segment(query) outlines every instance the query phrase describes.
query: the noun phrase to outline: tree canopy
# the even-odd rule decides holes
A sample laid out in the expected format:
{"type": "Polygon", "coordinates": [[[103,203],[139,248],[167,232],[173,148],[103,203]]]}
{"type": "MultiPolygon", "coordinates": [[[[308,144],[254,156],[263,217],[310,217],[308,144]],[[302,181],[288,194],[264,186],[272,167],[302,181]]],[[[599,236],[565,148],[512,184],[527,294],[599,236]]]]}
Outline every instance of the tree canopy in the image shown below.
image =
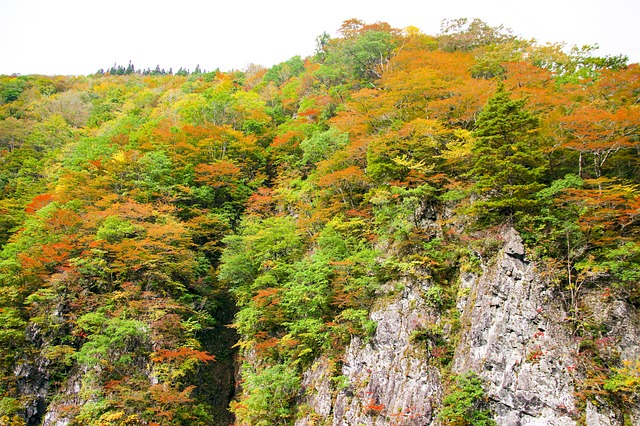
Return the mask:
{"type": "MultiPolygon", "coordinates": [[[[435,288],[427,297],[439,310],[453,309],[460,273],[474,269],[490,251],[491,228],[509,224],[520,232],[539,260],[548,264],[573,325],[584,323],[579,304],[585,288],[604,288],[636,306],[640,300],[640,106],[640,68],[623,57],[598,57],[593,47],[567,49],[555,44],[540,45],[477,19],[445,21],[440,34],[428,36],[415,27],[403,29],[354,19],[345,21],[335,38],[323,33],[312,57],[295,56],[268,69],[254,64],[237,71],[144,70],[118,64],[89,76],[0,76],[0,424],[38,425],[50,409],[75,425],[171,425],[250,424],[292,424],[303,408],[297,406],[303,372],[322,354],[338,363],[353,335],[366,340],[376,328],[368,313],[377,302],[405,280],[432,280],[435,288]],[[234,362],[240,362],[241,383],[234,384],[234,362]]],[[[608,392],[628,392],[622,365],[603,366],[608,392]]],[[[451,348],[431,335],[432,360],[447,372],[451,348]]],[[[477,377],[459,377],[455,390],[464,393],[472,381],[473,405],[481,398],[477,377]]],[[[455,395],[446,398],[442,419],[460,420],[455,395]]]]}

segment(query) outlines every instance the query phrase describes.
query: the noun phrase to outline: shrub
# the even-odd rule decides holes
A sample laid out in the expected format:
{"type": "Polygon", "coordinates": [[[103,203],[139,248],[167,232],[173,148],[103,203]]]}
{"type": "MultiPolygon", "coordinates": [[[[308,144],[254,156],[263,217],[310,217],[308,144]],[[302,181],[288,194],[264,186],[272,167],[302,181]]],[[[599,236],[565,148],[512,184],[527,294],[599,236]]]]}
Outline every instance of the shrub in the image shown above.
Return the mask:
{"type": "Polygon", "coordinates": [[[486,408],[486,397],[482,385],[482,380],[474,373],[468,372],[463,375],[455,377],[455,383],[442,401],[442,408],[439,414],[439,417],[443,424],[451,426],[464,426],[468,425],[481,426],[493,426],[497,425],[491,418],[491,412],[486,408]]]}

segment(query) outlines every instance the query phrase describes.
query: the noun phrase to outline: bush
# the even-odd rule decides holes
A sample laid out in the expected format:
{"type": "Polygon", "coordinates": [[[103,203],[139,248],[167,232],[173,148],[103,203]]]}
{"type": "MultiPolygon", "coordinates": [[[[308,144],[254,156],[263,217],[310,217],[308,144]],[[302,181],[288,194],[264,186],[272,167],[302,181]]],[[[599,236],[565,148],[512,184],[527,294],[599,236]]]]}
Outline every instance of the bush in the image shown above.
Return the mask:
{"type": "Polygon", "coordinates": [[[258,371],[251,371],[247,364],[243,370],[243,385],[245,397],[240,401],[232,404],[232,411],[236,414],[239,424],[249,424],[259,426],[265,426],[279,424],[287,424],[294,414],[294,402],[300,388],[300,378],[295,368],[281,364],[277,364],[258,371]]]}
{"type": "Polygon", "coordinates": [[[481,379],[474,373],[468,372],[463,375],[455,377],[455,383],[443,400],[439,417],[443,424],[453,426],[464,426],[468,425],[479,426],[493,426],[497,425],[491,418],[491,412],[486,408],[486,398],[481,379]]]}

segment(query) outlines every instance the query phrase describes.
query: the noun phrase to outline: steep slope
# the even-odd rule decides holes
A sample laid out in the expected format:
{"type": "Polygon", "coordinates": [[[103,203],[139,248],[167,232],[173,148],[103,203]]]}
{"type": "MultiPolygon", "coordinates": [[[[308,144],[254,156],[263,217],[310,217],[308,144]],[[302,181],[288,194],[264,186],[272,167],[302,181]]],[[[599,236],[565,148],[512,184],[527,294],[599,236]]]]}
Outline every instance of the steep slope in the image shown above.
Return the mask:
{"type": "MultiPolygon", "coordinates": [[[[446,338],[457,342],[450,373],[465,374],[473,371],[482,381],[486,399],[484,404],[498,425],[570,425],[585,424],[591,426],[635,424],[639,421],[637,406],[625,415],[606,398],[585,401],[575,396],[582,382],[580,341],[573,333],[564,308],[536,262],[528,261],[521,238],[511,227],[499,234],[503,242],[499,253],[486,264],[479,275],[462,274],[457,302],[461,324],[458,337],[450,331],[446,338]]],[[[431,307],[425,294],[431,284],[427,282],[406,282],[403,291],[371,312],[371,318],[377,322],[376,332],[367,342],[355,337],[347,350],[340,373],[340,386],[336,387],[326,360],[322,359],[306,373],[303,383],[304,395],[301,401],[311,413],[298,420],[295,425],[441,425],[438,417],[448,379],[432,364],[433,354],[413,338],[415,332],[443,322],[441,316],[431,307]]],[[[637,360],[639,311],[626,303],[619,301],[612,304],[596,304],[590,307],[598,311],[601,321],[610,326],[609,338],[624,360],[637,360]]]]}
{"type": "Polygon", "coordinates": [[[235,72],[170,72],[118,67],[86,77],[0,76],[0,423],[15,426],[119,426],[278,425],[493,424],[626,425],[638,423],[640,396],[640,67],[621,57],[595,57],[591,47],[564,52],[560,45],[539,45],[477,20],[451,20],[439,36],[353,19],[345,22],[334,39],[324,34],[313,57],[296,56],[269,69],[253,65],[235,72]]]}
{"type": "Polygon", "coordinates": [[[566,315],[554,295],[553,291],[541,276],[537,265],[528,261],[521,237],[511,227],[502,235],[504,242],[503,248],[491,265],[485,265],[481,277],[474,277],[464,283],[469,294],[458,301],[462,309],[463,332],[454,359],[453,372],[474,371],[482,378],[498,424],[546,425],[568,425],[575,424],[569,415],[576,412],[573,381],[571,367],[575,362],[572,355],[576,349],[576,344],[566,325],[566,315]]]}
{"type": "Polygon", "coordinates": [[[422,296],[423,292],[428,289],[429,282],[407,284],[400,294],[372,311],[371,317],[378,325],[372,337],[366,341],[358,337],[352,340],[344,355],[337,388],[327,381],[327,362],[323,359],[319,360],[317,368],[306,373],[303,388],[305,393],[304,402],[312,408],[313,414],[297,421],[295,425],[308,425],[315,424],[312,418],[325,418],[318,424],[349,425],[365,424],[382,425],[393,423],[411,425],[430,424],[434,421],[437,407],[442,398],[443,388],[442,377],[438,369],[429,363],[430,354],[425,345],[412,340],[412,334],[437,320],[438,315],[422,296]]]}

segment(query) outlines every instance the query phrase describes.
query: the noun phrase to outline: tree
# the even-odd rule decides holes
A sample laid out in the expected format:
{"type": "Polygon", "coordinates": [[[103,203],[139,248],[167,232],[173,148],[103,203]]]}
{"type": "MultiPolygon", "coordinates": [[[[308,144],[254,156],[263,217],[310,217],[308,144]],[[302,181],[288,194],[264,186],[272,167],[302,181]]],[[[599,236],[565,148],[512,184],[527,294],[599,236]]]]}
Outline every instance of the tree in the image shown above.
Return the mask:
{"type": "Polygon", "coordinates": [[[474,18],[470,23],[467,17],[450,20],[443,20],[441,24],[441,33],[439,37],[439,43],[441,49],[448,52],[461,51],[469,51],[482,46],[512,42],[517,39],[512,34],[512,30],[504,27],[505,26],[492,27],[480,19],[474,18]]]}
{"type": "Polygon", "coordinates": [[[475,62],[470,54],[462,52],[447,53],[442,51],[412,50],[408,46],[392,60],[390,70],[383,75],[380,87],[385,90],[380,91],[377,109],[387,116],[399,116],[408,121],[414,118],[430,118],[438,118],[454,126],[470,127],[482,106],[496,86],[493,81],[474,79],[469,71],[475,62]]]}
{"type": "Polygon", "coordinates": [[[502,84],[479,115],[473,134],[475,141],[472,148],[473,162],[469,175],[474,182],[474,191],[483,198],[475,203],[474,210],[491,222],[501,221],[505,215],[512,219],[515,212],[529,210],[535,206],[534,193],[542,188],[540,182],[544,175],[546,169],[543,157],[539,147],[538,128],[539,120],[524,108],[525,99],[512,100],[502,84]]]}
{"type": "Polygon", "coordinates": [[[0,104],[9,103],[17,100],[25,89],[27,84],[24,77],[18,77],[16,78],[3,78],[0,82],[0,104]]]}
{"type": "Polygon", "coordinates": [[[17,148],[21,147],[30,132],[33,125],[29,120],[19,120],[13,117],[9,117],[4,120],[0,121],[0,152],[6,150],[10,152],[17,148]]]}
{"type": "Polygon", "coordinates": [[[634,138],[637,134],[640,111],[636,108],[621,108],[613,112],[594,105],[581,105],[576,108],[568,115],[560,119],[560,125],[566,135],[566,139],[563,145],[565,148],[579,152],[578,176],[583,177],[584,173],[584,157],[589,154],[592,158],[593,169],[593,177],[598,178],[602,176],[603,167],[613,154],[623,149],[632,147],[636,145],[634,138]]]}
{"type": "Polygon", "coordinates": [[[300,147],[303,153],[302,158],[302,162],[304,165],[315,164],[320,161],[328,159],[334,152],[345,147],[348,143],[348,134],[339,132],[336,128],[332,128],[324,132],[318,132],[300,142],[300,147]]]}
{"type": "Polygon", "coordinates": [[[388,132],[373,139],[368,148],[367,159],[367,175],[377,182],[401,181],[408,183],[424,181],[427,174],[436,174],[440,154],[447,140],[451,138],[452,131],[446,128],[441,121],[418,118],[405,124],[397,130],[388,132]]]}
{"type": "Polygon", "coordinates": [[[67,91],[56,95],[52,99],[46,106],[46,115],[59,115],[73,127],[81,127],[85,125],[90,115],[91,106],[88,95],[85,93],[74,91],[67,91]]]}
{"type": "Polygon", "coordinates": [[[245,390],[245,396],[241,401],[232,405],[232,410],[237,416],[240,423],[261,426],[265,426],[277,424],[285,425],[289,423],[294,413],[293,405],[295,397],[300,387],[300,379],[296,371],[289,366],[277,364],[255,371],[251,371],[246,364],[243,369],[243,386],[245,390]]]}
{"type": "Polygon", "coordinates": [[[401,31],[393,28],[387,23],[366,24],[358,19],[351,19],[344,22],[339,31],[343,37],[324,41],[321,47],[324,65],[321,70],[319,75],[339,77],[331,80],[343,82],[354,79],[358,82],[371,84],[381,77],[389,62],[394,55],[401,39],[401,31]]]}

